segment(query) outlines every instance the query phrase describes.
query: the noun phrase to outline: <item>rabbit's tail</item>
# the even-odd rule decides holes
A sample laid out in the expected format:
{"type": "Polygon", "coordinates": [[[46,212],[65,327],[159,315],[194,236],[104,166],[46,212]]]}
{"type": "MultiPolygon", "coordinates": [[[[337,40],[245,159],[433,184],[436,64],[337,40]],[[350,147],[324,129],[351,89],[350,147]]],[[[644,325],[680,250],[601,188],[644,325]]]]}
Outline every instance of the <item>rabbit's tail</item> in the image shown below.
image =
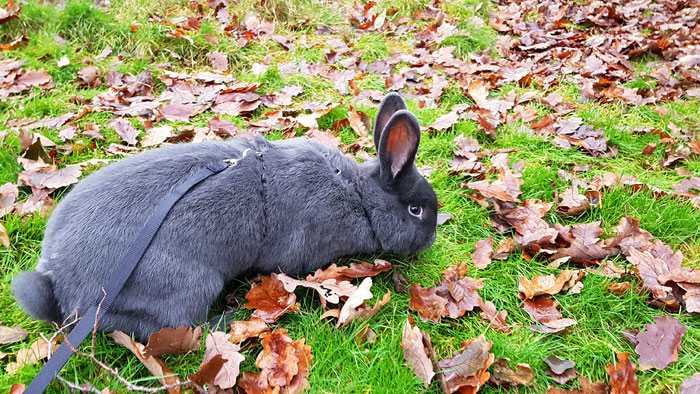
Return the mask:
{"type": "Polygon", "coordinates": [[[14,296],[22,308],[30,315],[35,318],[49,322],[61,322],[63,318],[61,314],[57,299],[55,297],[52,283],[49,277],[41,272],[33,271],[23,271],[14,277],[12,284],[14,296]]]}

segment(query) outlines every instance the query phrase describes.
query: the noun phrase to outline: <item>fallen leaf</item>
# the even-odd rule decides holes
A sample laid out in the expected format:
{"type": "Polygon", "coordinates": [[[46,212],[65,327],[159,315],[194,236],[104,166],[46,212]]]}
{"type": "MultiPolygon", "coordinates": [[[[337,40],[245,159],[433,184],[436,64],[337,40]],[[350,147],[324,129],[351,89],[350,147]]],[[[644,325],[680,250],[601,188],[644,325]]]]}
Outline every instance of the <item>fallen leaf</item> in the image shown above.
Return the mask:
{"type": "Polygon", "coordinates": [[[700,392],[700,372],[698,372],[693,375],[683,380],[680,390],[680,394],[696,394],[700,392]]]}
{"type": "Polygon", "coordinates": [[[79,77],[81,81],[77,85],[86,86],[92,88],[96,88],[101,86],[102,82],[100,78],[102,71],[99,67],[95,66],[86,66],[77,72],[78,79],[79,77]]]}
{"type": "Polygon", "coordinates": [[[448,359],[440,360],[438,365],[445,377],[448,388],[453,392],[459,390],[468,390],[464,392],[476,393],[480,387],[489,380],[490,374],[486,371],[494,361],[495,357],[490,351],[492,345],[492,341],[488,341],[482,336],[469,340],[463,347],[462,351],[455,353],[453,357],[448,359]]]}
{"type": "Polygon", "coordinates": [[[206,342],[206,348],[205,353],[200,370],[206,364],[219,355],[225,361],[213,380],[213,383],[223,389],[232,388],[235,384],[239,374],[239,364],[246,359],[240,352],[240,346],[229,341],[231,335],[221,332],[211,332],[207,335],[206,342]]]}
{"type": "Polygon", "coordinates": [[[489,237],[489,238],[478,241],[475,246],[475,250],[472,256],[473,261],[475,266],[480,269],[483,269],[492,263],[491,256],[493,252],[493,237],[489,237]]]}
{"type": "Polygon", "coordinates": [[[154,333],[149,336],[147,345],[143,348],[143,355],[147,357],[151,356],[158,357],[164,354],[172,354],[185,353],[198,350],[200,345],[199,340],[202,334],[202,328],[198,326],[194,330],[190,327],[181,326],[175,329],[166,327],[154,333]]]}
{"type": "Polygon", "coordinates": [[[536,275],[530,280],[524,277],[520,277],[518,284],[518,290],[521,292],[522,298],[531,299],[537,296],[546,294],[553,295],[560,292],[572,278],[576,272],[571,270],[563,270],[559,276],[551,275],[541,276],[543,275],[536,275]]]}
{"type": "Polygon", "coordinates": [[[482,310],[480,317],[485,320],[489,321],[492,327],[498,330],[507,334],[511,334],[511,327],[507,325],[505,320],[507,316],[507,311],[503,310],[498,312],[494,304],[490,301],[483,301],[478,305],[482,310]]]}
{"type": "MultiPolygon", "coordinates": [[[[9,235],[7,230],[1,222],[0,225],[0,243],[5,249],[9,249],[10,247],[10,240],[9,235]]],[[[0,343],[2,343],[3,327],[4,326],[0,326],[0,343]]]]}
{"type": "Polygon", "coordinates": [[[235,343],[239,343],[249,338],[258,337],[261,333],[269,331],[269,328],[263,320],[258,318],[252,318],[247,321],[233,321],[230,326],[231,342],[235,343]]]}
{"type": "Polygon", "coordinates": [[[506,386],[522,386],[529,385],[534,378],[534,374],[530,366],[525,363],[517,363],[515,369],[510,367],[510,358],[497,358],[493,365],[493,371],[489,381],[497,385],[506,386]]]}
{"type": "Polygon", "coordinates": [[[251,317],[259,318],[267,323],[271,323],[277,320],[283,314],[287,312],[295,312],[299,310],[298,304],[296,304],[296,296],[285,289],[283,283],[278,279],[276,274],[263,277],[259,283],[253,283],[250,291],[245,295],[248,302],[245,306],[248,309],[255,309],[251,317]]]}
{"type": "Polygon", "coordinates": [[[373,264],[366,262],[356,263],[352,263],[348,266],[343,266],[339,267],[335,264],[331,264],[326,270],[319,269],[312,275],[307,276],[307,281],[311,281],[321,283],[329,279],[334,279],[338,282],[351,280],[357,278],[373,277],[383,272],[391,270],[392,264],[386,260],[376,259],[373,264]]]}
{"type": "MultiPolygon", "coordinates": [[[[173,373],[163,362],[159,357],[145,356],[143,353],[144,349],[144,345],[135,341],[125,333],[117,330],[106,335],[110,337],[118,344],[123,346],[130,350],[149,371],[154,376],[164,385],[179,383],[180,381],[177,375],[173,375],[173,373]]],[[[180,386],[167,391],[171,394],[177,394],[181,393],[180,386]]]]}
{"type": "Polygon", "coordinates": [[[341,309],[338,320],[338,325],[343,325],[350,317],[355,309],[365,302],[363,300],[371,299],[373,296],[370,290],[372,283],[372,278],[365,278],[354,293],[348,298],[341,309]]]}
{"type": "Polygon", "coordinates": [[[654,324],[645,325],[645,331],[640,333],[636,336],[638,343],[635,348],[635,351],[640,357],[638,361],[640,370],[645,370],[653,368],[662,369],[675,362],[678,358],[678,352],[681,348],[681,341],[687,329],[683,324],[679,323],[677,319],[671,316],[656,316],[654,319],[654,324]]]}
{"type": "Polygon", "coordinates": [[[199,369],[196,373],[188,375],[188,379],[203,388],[206,384],[214,384],[215,379],[223,367],[227,360],[223,359],[222,354],[217,354],[208,361],[202,363],[199,369]]]}
{"type": "Polygon", "coordinates": [[[618,363],[612,364],[608,364],[606,367],[606,371],[610,377],[611,394],[637,394],[640,392],[636,375],[635,377],[636,366],[633,362],[629,361],[629,353],[622,352],[624,353],[617,353],[618,363]]]}
{"type": "Polygon", "coordinates": [[[562,359],[554,355],[544,358],[544,360],[548,366],[547,375],[553,378],[558,383],[563,385],[577,376],[577,374],[574,361],[562,359]]]}
{"type": "Polygon", "coordinates": [[[229,68],[228,60],[227,55],[221,52],[216,51],[212,52],[206,54],[207,58],[212,62],[213,69],[220,72],[226,72],[229,68]]]}
{"type": "Polygon", "coordinates": [[[403,350],[406,363],[411,367],[418,378],[424,382],[424,387],[427,388],[435,374],[432,363],[424,346],[422,330],[417,327],[412,327],[407,320],[403,329],[403,334],[401,342],[401,346],[403,350]]]}
{"type": "MultiPolygon", "coordinates": [[[[18,342],[28,336],[28,332],[19,326],[9,327],[0,324],[0,345],[3,345],[18,342]]],[[[0,235],[4,232],[4,227],[0,223],[0,235]]],[[[7,240],[8,245],[4,247],[9,248],[9,238],[7,240]]],[[[5,231],[5,235],[7,234],[5,231]]]]}
{"type": "Polygon", "coordinates": [[[136,145],[137,141],[136,137],[139,135],[139,131],[133,127],[130,121],[123,118],[116,118],[109,122],[110,127],[112,127],[121,138],[125,142],[130,145],[136,145]]]}

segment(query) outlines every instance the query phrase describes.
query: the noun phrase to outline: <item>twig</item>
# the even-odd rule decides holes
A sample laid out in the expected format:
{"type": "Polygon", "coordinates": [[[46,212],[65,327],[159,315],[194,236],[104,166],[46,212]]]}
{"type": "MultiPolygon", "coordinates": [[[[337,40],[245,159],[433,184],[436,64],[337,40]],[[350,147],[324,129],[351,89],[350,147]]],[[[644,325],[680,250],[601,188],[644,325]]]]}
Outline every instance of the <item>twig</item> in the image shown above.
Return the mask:
{"type": "MultiPolygon", "coordinates": [[[[92,361],[98,366],[110,374],[126,387],[128,391],[151,393],[156,393],[179,387],[188,386],[192,387],[198,393],[206,394],[206,390],[191,380],[184,381],[152,388],[136,385],[119,375],[118,371],[110,367],[95,357],[95,345],[99,314],[102,304],[106,297],[105,289],[102,289],[104,296],[98,305],[92,332],[92,342],[90,348],[90,353],[83,352],[75,348],[65,335],[64,341],[73,353],[79,356],[84,357],[92,361]]],[[[83,387],[60,376],[56,376],[57,379],[72,389],[87,392],[101,394],[100,391],[91,386],[90,388],[83,387]]],[[[51,346],[55,338],[66,328],[79,320],[76,313],[76,318],[71,322],[60,327],[57,327],[57,330],[49,340],[41,332],[41,336],[49,345],[49,359],[51,356],[51,346]]]]}
{"type": "Polygon", "coordinates": [[[150,393],[155,393],[179,387],[188,386],[192,386],[198,393],[206,393],[206,390],[205,390],[194,382],[188,379],[187,381],[174,383],[169,385],[165,385],[158,387],[152,388],[135,385],[126,379],[120,376],[118,372],[99,360],[92,354],[85,353],[77,349],[66,339],[65,342],[70,349],[76,354],[82,357],[88,358],[101,368],[106,371],[115,378],[127,388],[127,390],[132,391],[150,393]]]}
{"type": "Polygon", "coordinates": [[[103,296],[99,303],[98,304],[95,316],[95,320],[92,332],[91,352],[94,356],[95,350],[96,333],[97,331],[98,323],[101,307],[107,295],[105,290],[102,287],[103,296]]]}
{"type": "Polygon", "coordinates": [[[57,374],[56,379],[57,379],[71,389],[80,391],[81,392],[89,392],[99,394],[102,392],[98,390],[91,385],[87,387],[82,386],[68,380],[58,375],[57,374]]]}

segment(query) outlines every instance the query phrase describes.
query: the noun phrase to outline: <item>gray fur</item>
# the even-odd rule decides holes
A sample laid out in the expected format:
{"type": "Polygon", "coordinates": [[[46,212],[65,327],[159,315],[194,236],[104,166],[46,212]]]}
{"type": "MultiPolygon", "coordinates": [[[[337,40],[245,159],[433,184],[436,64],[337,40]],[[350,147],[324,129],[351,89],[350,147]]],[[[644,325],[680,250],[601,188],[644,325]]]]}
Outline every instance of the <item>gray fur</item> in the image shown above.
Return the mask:
{"type": "MultiPolygon", "coordinates": [[[[100,322],[100,330],[120,329],[142,339],[163,327],[174,327],[206,321],[206,310],[218,296],[226,282],[250,270],[266,273],[280,271],[290,274],[311,272],[342,256],[385,250],[406,255],[430,247],[435,237],[437,201],[431,186],[418,174],[411,158],[399,158],[408,164],[395,179],[387,178],[378,159],[361,164],[312,140],[301,138],[270,142],[261,137],[250,140],[237,140],[174,145],[148,151],[109,165],[91,174],[75,186],[57,206],[47,224],[41,257],[34,273],[22,272],[13,279],[13,291],[21,306],[37,319],[60,321],[77,310],[83,311],[101,296],[100,287],[120,260],[148,216],[162,197],[176,185],[208,163],[231,158],[241,158],[245,149],[252,149],[237,165],[208,178],[184,195],[172,209],[111,309],[100,322]],[[424,211],[421,219],[412,216],[407,208],[408,204],[420,204],[424,211]]],[[[380,157],[395,157],[390,152],[379,152],[380,157]]],[[[392,132],[387,128],[380,137],[385,138],[392,132]]],[[[410,127],[418,126],[411,114],[410,127]]]]}

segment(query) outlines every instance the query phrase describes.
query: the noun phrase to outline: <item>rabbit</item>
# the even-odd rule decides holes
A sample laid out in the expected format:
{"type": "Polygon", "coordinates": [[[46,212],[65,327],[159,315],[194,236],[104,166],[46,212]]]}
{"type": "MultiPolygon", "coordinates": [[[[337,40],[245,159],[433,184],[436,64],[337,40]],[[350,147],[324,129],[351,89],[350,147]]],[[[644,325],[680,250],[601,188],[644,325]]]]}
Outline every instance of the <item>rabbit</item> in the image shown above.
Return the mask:
{"type": "Polygon", "coordinates": [[[171,210],[111,308],[99,321],[99,331],[122,330],[141,340],[164,327],[191,326],[205,321],[209,308],[228,281],[252,270],[263,273],[281,271],[290,274],[308,273],[325,266],[339,257],[382,250],[406,256],[430,247],[435,240],[438,205],[434,191],[413,165],[420,139],[420,126],[399,95],[394,93],[383,98],[375,122],[373,137],[379,157],[360,164],[354,159],[306,137],[268,142],[264,137],[171,145],[143,152],[104,167],[84,178],[59,202],[48,221],[36,271],[23,271],[13,278],[12,288],[19,305],[30,315],[41,320],[59,322],[86,309],[102,296],[101,288],[157,204],[169,190],[208,163],[233,158],[239,162],[206,179],[184,195],[171,210]]]}

